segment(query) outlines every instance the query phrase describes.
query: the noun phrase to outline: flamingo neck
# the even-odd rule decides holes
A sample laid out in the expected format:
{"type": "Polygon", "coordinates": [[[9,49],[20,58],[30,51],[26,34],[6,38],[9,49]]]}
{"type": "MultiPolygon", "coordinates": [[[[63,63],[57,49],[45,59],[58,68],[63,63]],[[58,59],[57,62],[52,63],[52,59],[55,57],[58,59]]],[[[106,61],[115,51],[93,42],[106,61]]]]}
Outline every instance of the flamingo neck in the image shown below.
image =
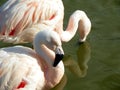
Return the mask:
{"type": "Polygon", "coordinates": [[[53,67],[53,61],[55,57],[55,53],[50,49],[49,48],[51,44],[49,38],[50,40],[49,34],[50,34],[48,30],[47,32],[43,33],[38,34],[40,33],[38,33],[33,41],[33,45],[36,52],[44,61],[45,59],[45,67],[48,67],[43,69],[46,69],[44,70],[46,82],[46,88],[51,88],[55,86],[55,85],[59,83],[62,78],[64,74],[64,66],[62,61],[55,67],[53,67]]]}
{"type": "Polygon", "coordinates": [[[55,57],[55,53],[51,50],[48,48],[47,47],[49,47],[50,44],[51,43],[46,40],[50,37],[46,35],[49,34],[48,35],[50,34],[48,33],[38,34],[40,33],[38,33],[35,38],[33,42],[33,45],[36,52],[43,60],[45,60],[46,63],[51,66],[53,65],[53,61],[55,57]],[[46,34],[44,35],[42,34],[46,34]],[[46,46],[46,45],[47,45],[48,46],[46,46]]]}
{"type": "Polygon", "coordinates": [[[38,43],[34,46],[34,48],[36,52],[42,59],[43,61],[44,59],[47,64],[48,65],[52,65],[53,63],[50,57],[49,56],[50,52],[46,50],[47,48],[43,45],[39,46],[41,45],[38,43]]]}

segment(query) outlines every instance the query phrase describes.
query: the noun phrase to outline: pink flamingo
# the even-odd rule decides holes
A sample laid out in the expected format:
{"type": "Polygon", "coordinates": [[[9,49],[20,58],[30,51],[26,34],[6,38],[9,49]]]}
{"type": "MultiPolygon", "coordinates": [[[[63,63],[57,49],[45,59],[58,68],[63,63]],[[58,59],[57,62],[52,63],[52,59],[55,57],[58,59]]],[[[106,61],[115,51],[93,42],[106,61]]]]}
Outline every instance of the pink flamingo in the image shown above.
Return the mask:
{"type": "Polygon", "coordinates": [[[3,48],[0,49],[0,90],[48,90],[51,88],[52,88],[59,83],[64,74],[64,66],[62,61],[60,60],[62,59],[64,54],[60,38],[58,34],[52,30],[42,30],[42,31],[38,33],[33,41],[33,44],[35,51],[30,48],[22,46],[15,46],[11,47],[3,48]]]}
{"type": "Polygon", "coordinates": [[[61,41],[66,42],[70,41],[73,37],[78,29],[79,29],[80,37],[80,41],[83,42],[85,41],[90,31],[91,27],[91,23],[85,12],[80,10],[76,10],[70,17],[66,30],[63,30],[64,9],[64,8],[62,0],[8,0],[7,2],[0,7],[0,40],[3,40],[4,42],[19,43],[32,42],[34,38],[36,33],[37,33],[41,30],[46,29],[51,29],[57,32],[59,35],[61,39],[61,41]]]}

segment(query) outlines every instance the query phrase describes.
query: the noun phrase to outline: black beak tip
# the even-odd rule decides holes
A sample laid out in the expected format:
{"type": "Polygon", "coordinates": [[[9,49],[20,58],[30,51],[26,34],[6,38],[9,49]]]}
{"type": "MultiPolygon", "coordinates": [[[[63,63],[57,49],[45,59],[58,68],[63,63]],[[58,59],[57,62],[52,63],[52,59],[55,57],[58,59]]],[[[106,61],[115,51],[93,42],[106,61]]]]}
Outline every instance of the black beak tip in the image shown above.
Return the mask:
{"type": "Polygon", "coordinates": [[[56,67],[61,60],[63,59],[64,55],[62,54],[56,54],[55,60],[53,64],[53,67],[56,67]]]}

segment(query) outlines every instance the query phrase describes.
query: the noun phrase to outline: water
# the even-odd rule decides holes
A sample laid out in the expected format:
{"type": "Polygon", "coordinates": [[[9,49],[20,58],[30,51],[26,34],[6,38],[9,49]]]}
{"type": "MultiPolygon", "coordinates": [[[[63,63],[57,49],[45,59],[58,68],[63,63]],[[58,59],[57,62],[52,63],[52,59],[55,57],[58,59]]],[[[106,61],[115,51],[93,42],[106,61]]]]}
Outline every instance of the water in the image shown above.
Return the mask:
{"type": "MultiPolygon", "coordinates": [[[[85,11],[90,19],[91,19],[92,24],[92,28],[91,32],[88,37],[86,43],[79,45],[77,43],[79,37],[76,33],[76,36],[68,43],[63,43],[63,47],[66,55],[63,61],[64,61],[65,67],[65,74],[60,84],[53,89],[54,90],[120,90],[120,57],[119,52],[120,54],[120,47],[119,49],[120,43],[120,0],[64,0],[63,2],[65,7],[65,11],[64,28],[65,28],[68,22],[69,17],[75,10],[79,9],[85,11]]],[[[2,47],[7,44],[0,44],[0,47],[2,47]]]]}

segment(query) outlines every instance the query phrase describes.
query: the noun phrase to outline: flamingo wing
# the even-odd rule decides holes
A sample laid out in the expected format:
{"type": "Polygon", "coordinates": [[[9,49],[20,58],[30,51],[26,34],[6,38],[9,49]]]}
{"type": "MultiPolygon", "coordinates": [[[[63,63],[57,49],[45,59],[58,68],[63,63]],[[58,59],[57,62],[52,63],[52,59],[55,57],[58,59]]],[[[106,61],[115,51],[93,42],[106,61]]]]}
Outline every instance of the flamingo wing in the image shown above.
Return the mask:
{"type": "MultiPolygon", "coordinates": [[[[13,90],[17,89],[24,88],[27,90],[35,90],[35,88],[41,88],[44,86],[44,73],[43,73],[41,68],[38,63],[36,58],[31,56],[33,55],[31,54],[34,54],[34,50],[33,52],[30,48],[19,46],[15,46],[17,47],[11,47],[0,49],[0,90],[5,90],[7,87],[7,90],[13,90]],[[24,50],[24,54],[23,52],[24,50]],[[39,83],[40,82],[42,83],[39,83]]],[[[38,89],[40,90],[42,89],[38,89]]]]}
{"type": "Polygon", "coordinates": [[[37,3],[36,0],[35,1],[33,0],[10,0],[6,2],[0,9],[0,33],[3,35],[7,35],[5,36],[12,35],[16,34],[20,32],[25,28],[29,26],[34,23],[33,20],[34,19],[33,17],[35,14],[34,13],[36,6],[35,8],[35,3],[37,3]]]}
{"type": "Polygon", "coordinates": [[[55,23],[58,23],[61,17],[62,16],[63,18],[63,15],[60,14],[62,13],[58,11],[61,10],[63,11],[63,8],[61,8],[62,4],[61,0],[60,1],[60,2],[52,0],[51,1],[47,0],[8,0],[6,3],[1,6],[0,11],[0,37],[2,36],[6,36],[6,37],[10,36],[14,36],[13,37],[18,35],[19,34],[25,29],[29,27],[29,29],[32,25],[40,23],[49,24],[53,25],[53,23],[55,27],[55,23]],[[59,3],[61,4],[58,4],[59,3]]]}

